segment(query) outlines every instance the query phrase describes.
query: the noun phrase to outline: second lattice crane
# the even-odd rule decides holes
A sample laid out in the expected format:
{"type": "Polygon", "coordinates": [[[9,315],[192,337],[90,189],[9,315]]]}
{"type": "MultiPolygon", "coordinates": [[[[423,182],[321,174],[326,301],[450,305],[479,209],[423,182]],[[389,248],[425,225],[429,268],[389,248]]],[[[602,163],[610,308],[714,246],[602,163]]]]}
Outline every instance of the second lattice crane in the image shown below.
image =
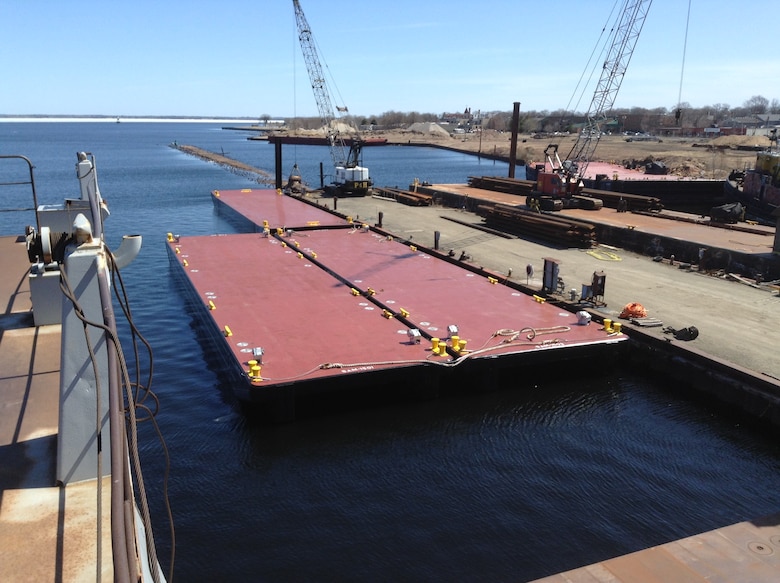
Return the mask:
{"type": "Polygon", "coordinates": [[[562,162],[558,154],[558,144],[551,144],[545,149],[546,165],[545,170],[538,173],[536,188],[528,198],[529,206],[541,210],[559,210],[563,208],[584,208],[598,210],[602,205],[602,201],[591,197],[581,196],[582,182],[591,159],[602,135],[607,116],[612,109],[651,4],[653,0],[625,0],[609,36],[607,55],[601,67],[601,74],[586,117],[586,121],[565,161],[562,162]]]}

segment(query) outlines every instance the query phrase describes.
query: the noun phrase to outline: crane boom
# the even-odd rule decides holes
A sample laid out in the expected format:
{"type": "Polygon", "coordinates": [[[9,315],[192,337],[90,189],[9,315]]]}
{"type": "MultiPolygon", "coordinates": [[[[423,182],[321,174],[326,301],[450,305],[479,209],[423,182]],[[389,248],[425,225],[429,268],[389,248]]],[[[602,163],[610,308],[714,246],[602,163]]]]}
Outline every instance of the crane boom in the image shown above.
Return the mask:
{"type": "MultiPolygon", "coordinates": [[[[350,195],[365,195],[370,191],[371,183],[368,169],[360,165],[360,156],[362,142],[357,134],[352,137],[348,153],[343,136],[334,123],[336,119],[330,95],[310,27],[298,0],[293,0],[298,36],[307,70],[322,124],[327,134],[330,153],[335,169],[334,183],[330,188],[334,193],[350,195]]],[[[340,111],[346,111],[346,108],[336,108],[340,111]]]]}
{"type": "Polygon", "coordinates": [[[298,0],[293,0],[298,36],[315,99],[321,120],[327,132],[332,160],[334,166],[343,166],[347,164],[346,147],[338,131],[333,126],[335,116],[327,85],[310,27],[298,0]]]}
{"type": "Polygon", "coordinates": [[[612,109],[618,92],[652,1],[653,0],[626,0],[621,13],[608,54],[604,62],[600,78],[587,114],[587,122],[567,157],[570,164],[566,174],[583,176],[602,134],[601,126],[607,120],[606,113],[612,109]]]}

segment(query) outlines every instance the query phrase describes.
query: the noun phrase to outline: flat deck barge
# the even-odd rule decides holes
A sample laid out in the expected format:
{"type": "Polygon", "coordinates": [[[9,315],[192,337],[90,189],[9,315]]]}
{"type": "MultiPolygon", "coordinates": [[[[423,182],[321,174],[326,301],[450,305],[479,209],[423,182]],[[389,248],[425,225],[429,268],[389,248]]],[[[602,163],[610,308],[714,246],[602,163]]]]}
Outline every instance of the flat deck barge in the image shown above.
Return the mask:
{"type": "Polygon", "coordinates": [[[612,353],[627,337],[596,323],[581,323],[576,314],[549,303],[496,277],[401,241],[375,227],[356,223],[301,200],[269,190],[215,191],[212,196],[219,212],[245,213],[259,232],[227,236],[169,237],[169,253],[214,336],[220,338],[226,361],[240,380],[233,387],[240,400],[270,404],[277,416],[292,418],[298,396],[354,389],[363,393],[385,389],[428,397],[453,384],[496,382],[498,376],[521,367],[560,370],[562,362],[593,359],[597,354],[612,353]]]}

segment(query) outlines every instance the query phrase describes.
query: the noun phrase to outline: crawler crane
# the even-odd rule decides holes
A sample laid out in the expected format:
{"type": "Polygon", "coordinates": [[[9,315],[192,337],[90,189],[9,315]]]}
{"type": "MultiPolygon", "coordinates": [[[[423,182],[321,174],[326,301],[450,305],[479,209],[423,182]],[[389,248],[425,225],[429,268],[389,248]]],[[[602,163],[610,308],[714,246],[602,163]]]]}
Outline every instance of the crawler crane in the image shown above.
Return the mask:
{"type": "MultiPolygon", "coordinates": [[[[326,130],[331,156],[335,170],[335,175],[333,183],[325,187],[326,193],[335,196],[364,196],[368,194],[372,185],[368,168],[359,165],[362,143],[356,131],[351,140],[348,152],[344,139],[335,122],[334,110],[311,30],[298,0],[293,0],[298,36],[321,121],[326,130]]],[[[341,111],[347,108],[337,108],[341,111]]]]}
{"type": "Polygon", "coordinates": [[[592,198],[577,195],[582,191],[581,179],[584,175],[602,134],[602,126],[607,120],[606,115],[612,108],[651,4],[653,0],[625,0],[614,31],[611,44],[587,114],[585,125],[564,162],[558,157],[558,144],[550,144],[545,151],[547,162],[551,167],[551,172],[538,172],[536,188],[528,198],[529,206],[546,210],[558,210],[564,207],[601,208],[592,198]]]}

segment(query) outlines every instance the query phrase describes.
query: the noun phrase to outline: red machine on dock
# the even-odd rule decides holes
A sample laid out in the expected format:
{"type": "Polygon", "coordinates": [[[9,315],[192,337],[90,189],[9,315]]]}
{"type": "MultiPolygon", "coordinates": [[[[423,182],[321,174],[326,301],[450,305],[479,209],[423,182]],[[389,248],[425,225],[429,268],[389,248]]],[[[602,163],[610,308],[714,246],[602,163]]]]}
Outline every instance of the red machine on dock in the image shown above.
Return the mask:
{"type": "Polygon", "coordinates": [[[602,67],[602,71],[587,114],[587,120],[564,163],[558,156],[558,144],[550,144],[545,150],[546,161],[551,171],[546,168],[538,173],[536,188],[527,199],[527,205],[536,210],[560,210],[564,208],[584,208],[598,211],[602,206],[602,201],[579,195],[582,190],[580,178],[584,176],[588,165],[603,132],[601,126],[607,119],[606,115],[612,108],[652,0],[629,0],[625,5],[614,28],[608,53],[602,67]]]}
{"type": "Polygon", "coordinates": [[[536,211],[558,211],[564,208],[580,208],[592,210],[598,210],[602,208],[603,204],[602,200],[581,194],[583,186],[581,180],[570,171],[570,167],[561,163],[557,153],[559,144],[550,144],[544,151],[547,163],[553,171],[541,170],[537,173],[536,187],[527,198],[527,205],[536,211]]]}

